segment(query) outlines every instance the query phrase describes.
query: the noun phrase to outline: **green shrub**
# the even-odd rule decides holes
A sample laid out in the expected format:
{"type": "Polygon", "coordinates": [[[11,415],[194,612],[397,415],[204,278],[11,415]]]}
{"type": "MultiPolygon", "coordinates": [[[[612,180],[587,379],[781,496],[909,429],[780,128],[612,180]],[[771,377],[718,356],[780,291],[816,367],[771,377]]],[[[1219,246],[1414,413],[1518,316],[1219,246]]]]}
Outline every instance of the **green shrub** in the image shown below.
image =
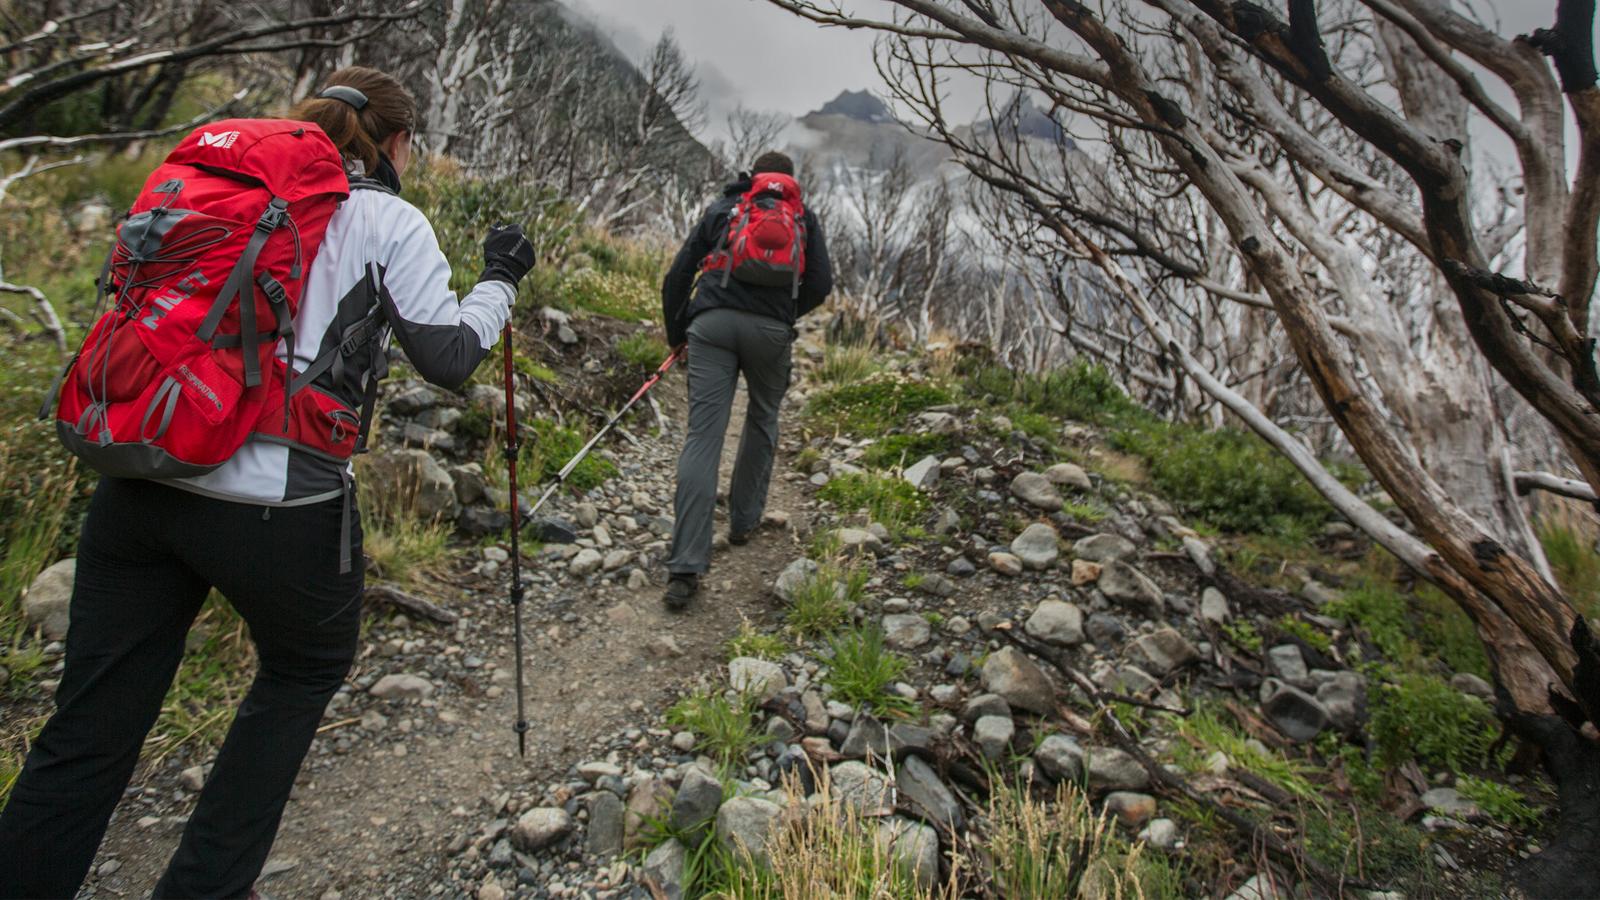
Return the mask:
{"type": "Polygon", "coordinates": [[[659,367],[669,351],[659,339],[647,332],[640,332],[623,338],[617,342],[616,349],[618,356],[633,366],[641,370],[652,371],[659,367]]]}
{"type": "Polygon", "coordinates": [[[882,434],[886,427],[922,410],[950,402],[950,396],[944,389],[929,384],[879,379],[856,383],[840,385],[817,394],[808,403],[806,415],[813,425],[861,436],[882,434]]]}
{"type": "Polygon", "coordinates": [[[1369,730],[1376,746],[1376,761],[1388,768],[1394,768],[1413,758],[1425,766],[1437,766],[1460,772],[1483,764],[1498,732],[1498,725],[1488,705],[1481,699],[1461,693],[1437,676],[1417,673],[1399,673],[1394,678],[1369,689],[1368,695],[1371,714],[1369,730]]]}
{"type": "Polygon", "coordinates": [[[1295,527],[1297,523],[1321,523],[1331,508],[1285,458],[1254,434],[1229,428],[1210,430],[1187,424],[1170,424],[1148,420],[1113,434],[1110,442],[1116,448],[1144,458],[1153,482],[1167,498],[1189,513],[1225,529],[1238,532],[1270,532],[1295,527]]]}
{"type": "MultiPolygon", "coordinates": [[[[519,475],[520,483],[532,487],[555,477],[563,466],[582,448],[588,438],[574,428],[565,427],[550,419],[538,419],[533,422],[531,430],[521,434],[522,449],[520,456],[519,475]]],[[[592,452],[568,476],[567,485],[576,490],[583,491],[600,485],[616,474],[616,468],[612,463],[592,452]]]]}
{"type": "Polygon", "coordinates": [[[880,439],[868,447],[862,457],[862,463],[874,468],[890,468],[910,465],[929,455],[942,457],[950,451],[952,441],[948,435],[922,433],[918,434],[891,434],[880,439]]]}
{"type": "Polygon", "coordinates": [[[868,473],[845,475],[832,479],[818,491],[818,497],[833,504],[844,512],[865,512],[871,521],[881,524],[893,535],[901,534],[926,508],[926,499],[913,485],[901,478],[893,476],[881,476],[868,473]]]}
{"type": "Polygon", "coordinates": [[[753,726],[752,718],[758,707],[755,697],[747,694],[739,694],[731,701],[721,692],[706,690],[682,698],[669,709],[666,718],[669,725],[692,732],[697,739],[696,748],[715,758],[725,770],[742,761],[746,753],[761,743],[762,737],[753,726]]]}
{"type": "Polygon", "coordinates": [[[854,705],[873,709],[881,713],[904,715],[915,711],[915,704],[893,692],[891,687],[909,667],[909,660],[887,648],[883,631],[874,625],[844,632],[832,638],[827,682],[832,688],[834,697],[854,705]]]}

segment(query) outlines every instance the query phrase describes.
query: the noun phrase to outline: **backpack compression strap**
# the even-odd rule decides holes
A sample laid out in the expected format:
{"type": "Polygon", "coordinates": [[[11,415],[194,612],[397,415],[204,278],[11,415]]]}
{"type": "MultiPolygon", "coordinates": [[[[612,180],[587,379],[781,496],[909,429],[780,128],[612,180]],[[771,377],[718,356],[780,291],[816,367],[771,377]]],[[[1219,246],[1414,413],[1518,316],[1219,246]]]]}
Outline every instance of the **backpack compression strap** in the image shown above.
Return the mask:
{"type": "MultiPolygon", "coordinates": [[[[275,196],[262,213],[244,250],[195,336],[200,340],[210,342],[216,347],[233,345],[228,335],[217,339],[216,331],[231,304],[237,301],[239,306],[240,332],[236,339],[243,349],[244,382],[246,388],[259,386],[261,380],[259,346],[263,335],[257,333],[254,296],[254,270],[260,252],[272,234],[288,220],[287,201],[275,196]]],[[[280,323],[284,314],[279,313],[280,323]]]]}

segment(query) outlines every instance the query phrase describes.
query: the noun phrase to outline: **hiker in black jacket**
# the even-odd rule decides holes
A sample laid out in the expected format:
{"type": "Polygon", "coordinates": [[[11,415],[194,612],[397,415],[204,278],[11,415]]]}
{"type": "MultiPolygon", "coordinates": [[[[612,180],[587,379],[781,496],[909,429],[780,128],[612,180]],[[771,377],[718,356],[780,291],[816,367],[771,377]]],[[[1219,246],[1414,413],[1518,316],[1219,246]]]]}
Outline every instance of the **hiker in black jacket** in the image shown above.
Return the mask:
{"type": "MultiPolygon", "coordinates": [[[[726,187],[723,196],[711,204],[678,253],[663,283],[663,310],[668,342],[675,348],[687,345],[690,412],[687,439],[679,462],[672,547],[667,564],[669,580],[665,601],[669,609],[682,610],[698,591],[699,575],[708,570],[719,463],[738,375],[743,372],[748,393],[747,416],[729,491],[729,543],[742,546],[762,520],[777,440],[779,407],[789,383],[795,319],[821,305],[832,289],[833,276],[821,223],[809,209],[799,219],[803,232],[791,231],[804,246],[803,263],[787,270],[781,261],[750,276],[741,256],[729,247],[730,230],[740,227],[733,214],[765,173],[789,176],[785,183],[792,186],[793,162],[783,153],[767,152],[756,159],[749,174],[726,187]]],[[[797,186],[791,202],[799,203],[797,186]]]]}

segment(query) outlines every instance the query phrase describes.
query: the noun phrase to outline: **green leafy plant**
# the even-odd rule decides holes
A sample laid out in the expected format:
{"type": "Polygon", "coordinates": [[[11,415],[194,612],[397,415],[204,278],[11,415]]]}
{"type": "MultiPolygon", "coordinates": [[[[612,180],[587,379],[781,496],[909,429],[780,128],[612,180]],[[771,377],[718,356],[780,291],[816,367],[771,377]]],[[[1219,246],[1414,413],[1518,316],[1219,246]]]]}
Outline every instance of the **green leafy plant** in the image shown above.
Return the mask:
{"type": "Polygon", "coordinates": [[[627,336],[619,340],[616,345],[617,355],[633,367],[644,370],[653,370],[659,366],[669,352],[659,339],[647,332],[639,332],[627,336]]]}
{"type": "Polygon", "coordinates": [[[1310,623],[1292,615],[1286,615],[1279,618],[1274,624],[1281,633],[1296,638],[1317,650],[1326,654],[1332,650],[1332,641],[1330,637],[1310,623]]]}
{"type": "Polygon", "coordinates": [[[891,535],[899,535],[906,531],[926,509],[927,501],[914,485],[898,477],[863,473],[845,475],[832,479],[818,491],[818,498],[833,504],[844,512],[864,512],[870,521],[883,525],[891,535]]]}
{"type": "Polygon", "coordinates": [[[1321,793],[1309,778],[1314,769],[1307,764],[1253,744],[1241,730],[1224,719],[1222,712],[1209,703],[1199,703],[1189,717],[1167,717],[1175,730],[1189,745],[1177,751],[1183,765],[1192,771],[1201,771],[1212,752],[1219,751],[1227,756],[1231,765],[1250,772],[1277,785],[1290,794],[1305,802],[1315,804],[1322,802],[1321,793]]]}
{"type": "Polygon", "coordinates": [[[738,633],[728,641],[726,648],[729,658],[750,657],[771,660],[778,659],[788,651],[788,645],[777,635],[762,632],[746,619],[742,619],[738,633]]]}
{"type": "Polygon", "coordinates": [[[603,272],[590,269],[583,269],[564,277],[560,289],[565,299],[571,307],[595,314],[628,321],[648,320],[658,315],[660,301],[656,286],[652,281],[624,272],[603,272]]]}
{"type": "Polygon", "coordinates": [[[1247,619],[1240,618],[1223,624],[1220,630],[1230,639],[1239,646],[1253,653],[1258,653],[1262,650],[1263,644],[1262,638],[1251,621],[1247,619]]]}
{"type": "Polygon", "coordinates": [[[1384,766],[1394,768],[1413,758],[1425,765],[1442,767],[1458,773],[1484,763],[1498,733],[1498,725],[1488,705],[1479,698],[1462,694],[1436,675],[1375,669],[1373,673],[1392,676],[1368,692],[1371,709],[1370,732],[1376,745],[1377,759],[1384,766]]]}
{"type": "Polygon", "coordinates": [[[862,463],[874,468],[891,468],[912,465],[927,455],[943,456],[949,452],[952,442],[948,435],[925,433],[912,434],[891,434],[879,439],[867,448],[862,457],[862,463]]]}
{"type": "Polygon", "coordinates": [[[832,637],[827,682],[832,688],[834,696],[845,702],[894,715],[907,715],[915,711],[915,703],[892,692],[892,685],[900,679],[909,666],[909,660],[887,648],[883,631],[874,625],[842,632],[832,637]]]}

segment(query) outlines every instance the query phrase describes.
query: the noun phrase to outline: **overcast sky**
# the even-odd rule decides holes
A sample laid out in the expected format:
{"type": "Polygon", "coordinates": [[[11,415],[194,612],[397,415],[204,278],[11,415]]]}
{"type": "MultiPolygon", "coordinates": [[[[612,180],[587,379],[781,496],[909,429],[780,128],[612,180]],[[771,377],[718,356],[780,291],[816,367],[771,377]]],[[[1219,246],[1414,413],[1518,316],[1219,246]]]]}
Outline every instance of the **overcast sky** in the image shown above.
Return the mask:
{"type": "MultiPolygon", "coordinates": [[[[873,62],[873,32],[823,27],[783,11],[764,0],[562,0],[595,20],[623,52],[638,61],[664,31],[671,29],[690,62],[695,65],[710,117],[711,138],[720,132],[728,112],[736,105],[797,116],[816,109],[842,91],[866,89],[883,94],[882,84],[873,62]]],[[[1477,9],[1487,21],[1498,20],[1500,35],[1516,35],[1553,24],[1556,0],[1456,0],[1477,9]]],[[[1491,157],[1509,158],[1509,144],[1479,117],[1474,117],[1474,143],[1491,157]]],[[[886,0],[849,0],[846,7],[857,13],[886,20],[897,7],[886,0]]],[[[976,88],[954,89],[951,108],[956,118],[974,114],[979,102],[976,88]]],[[[1505,103],[1510,95],[1495,78],[1486,77],[1486,88],[1505,103]]]]}

